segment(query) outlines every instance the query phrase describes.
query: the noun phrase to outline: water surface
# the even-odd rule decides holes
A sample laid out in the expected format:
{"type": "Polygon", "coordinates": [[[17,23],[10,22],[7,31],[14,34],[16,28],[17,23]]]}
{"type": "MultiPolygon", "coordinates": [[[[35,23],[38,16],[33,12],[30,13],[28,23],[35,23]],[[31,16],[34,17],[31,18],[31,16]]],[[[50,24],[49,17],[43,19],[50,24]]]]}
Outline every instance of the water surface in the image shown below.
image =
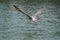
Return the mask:
{"type": "Polygon", "coordinates": [[[59,2],[55,2],[57,3],[55,5],[53,1],[52,3],[50,2],[49,1],[46,7],[46,10],[44,11],[43,12],[41,15],[39,15],[40,22],[36,23],[34,23],[28,19],[25,15],[22,14],[13,7],[13,5],[17,5],[20,9],[25,10],[23,11],[29,14],[29,15],[33,15],[34,14],[42,7],[44,7],[42,6],[46,3],[42,1],[41,2],[39,1],[29,1],[29,2],[26,0],[27,1],[21,0],[23,1],[19,0],[21,1],[12,0],[14,1],[7,1],[9,2],[5,1],[1,1],[0,4],[0,40],[60,40],[60,7],[59,2]]]}

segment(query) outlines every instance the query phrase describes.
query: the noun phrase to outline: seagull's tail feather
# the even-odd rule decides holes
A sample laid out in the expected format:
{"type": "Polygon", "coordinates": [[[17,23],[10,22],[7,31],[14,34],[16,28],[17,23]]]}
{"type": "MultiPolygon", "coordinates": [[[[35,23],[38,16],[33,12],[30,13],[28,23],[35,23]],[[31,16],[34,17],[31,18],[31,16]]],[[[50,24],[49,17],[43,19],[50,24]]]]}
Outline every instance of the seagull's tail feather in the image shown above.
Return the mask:
{"type": "Polygon", "coordinates": [[[18,6],[13,5],[18,11],[29,17],[29,19],[32,19],[29,15],[25,13],[17,7],[18,6]]]}

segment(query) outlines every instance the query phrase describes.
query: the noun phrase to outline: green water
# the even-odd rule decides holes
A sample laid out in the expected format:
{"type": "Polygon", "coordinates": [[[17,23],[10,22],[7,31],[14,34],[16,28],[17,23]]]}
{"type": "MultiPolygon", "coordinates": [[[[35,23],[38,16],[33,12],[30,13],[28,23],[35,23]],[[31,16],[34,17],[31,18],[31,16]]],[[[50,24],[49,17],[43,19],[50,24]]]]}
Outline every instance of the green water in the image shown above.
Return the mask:
{"type": "Polygon", "coordinates": [[[29,14],[29,15],[33,15],[34,14],[42,7],[43,7],[46,2],[45,0],[44,1],[40,0],[28,0],[30,1],[26,0],[6,0],[4,1],[0,0],[0,40],[60,40],[60,5],[59,0],[55,1],[57,0],[51,1],[52,0],[48,0],[47,5],[45,11],[42,11],[44,12],[40,15],[39,16],[40,22],[36,23],[34,23],[28,19],[25,15],[21,14],[20,13],[20,12],[16,10],[13,6],[14,5],[16,5],[23,10],[25,10],[23,11],[29,14]]]}

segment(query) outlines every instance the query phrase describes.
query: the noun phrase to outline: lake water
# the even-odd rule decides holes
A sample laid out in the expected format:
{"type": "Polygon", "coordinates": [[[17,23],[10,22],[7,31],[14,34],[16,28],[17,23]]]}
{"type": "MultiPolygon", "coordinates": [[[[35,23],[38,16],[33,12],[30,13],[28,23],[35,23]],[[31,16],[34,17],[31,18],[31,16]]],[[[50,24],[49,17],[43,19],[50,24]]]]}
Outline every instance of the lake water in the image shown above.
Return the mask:
{"type": "Polygon", "coordinates": [[[30,15],[33,15],[34,14],[40,9],[44,6],[45,2],[44,2],[40,0],[36,1],[38,0],[34,1],[35,0],[31,1],[33,0],[30,1],[26,0],[17,0],[19,1],[15,0],[7,0],[3,1],[1,0],[0,3],[0,40],[60,40],[60,7],[59,3],[60,5],[59,1],[51,1],[53,2],[49,1],[51,0],[47,1],[45,12],[44,10],[43,13],[39,15],[40,22],[36,23],[34,23],[28,19],[25,15],[22,14],[13,7],[13,5],[15,5],[19,7],[20,9],[25,10],[23,11],[30,15]]]}

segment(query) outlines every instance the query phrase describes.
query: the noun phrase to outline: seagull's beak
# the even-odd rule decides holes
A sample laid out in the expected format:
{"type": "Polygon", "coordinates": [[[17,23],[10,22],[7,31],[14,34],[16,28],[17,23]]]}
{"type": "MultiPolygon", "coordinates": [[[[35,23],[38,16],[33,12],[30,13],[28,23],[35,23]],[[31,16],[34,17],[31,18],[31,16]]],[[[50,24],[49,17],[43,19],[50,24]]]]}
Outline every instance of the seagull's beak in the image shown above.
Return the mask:
{"type": "Polygon", "coordinates": [[[40,22],[40,20],[37,21],[40,22]]]}

